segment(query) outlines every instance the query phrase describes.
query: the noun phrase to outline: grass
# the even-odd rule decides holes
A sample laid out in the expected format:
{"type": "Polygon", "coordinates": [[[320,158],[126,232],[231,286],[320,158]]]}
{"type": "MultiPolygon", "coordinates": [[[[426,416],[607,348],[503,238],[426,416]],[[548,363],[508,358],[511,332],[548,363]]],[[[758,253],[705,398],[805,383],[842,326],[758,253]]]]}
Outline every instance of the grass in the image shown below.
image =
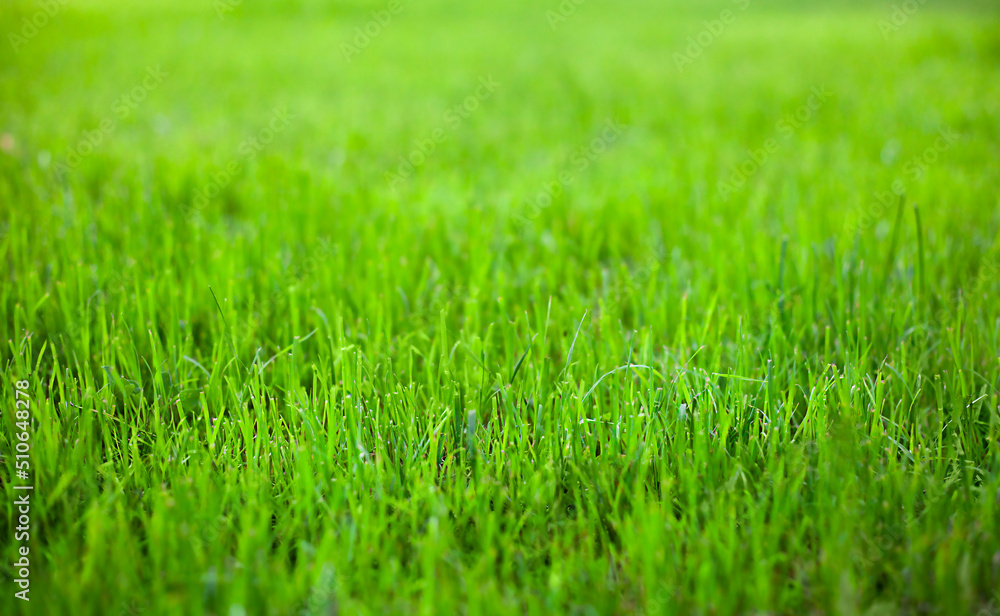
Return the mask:
{"type": "MultiPolygon", "coordinates": [[[[15,381],[26,381],[30,402],[31,538],[24,543],[3,532],[3,613],[143,614],[522,613],[763,614],[1000,613],[1000,275],[1000,140],[1000,18],[991,3],[925,4],[893,29],[891,4],[584,2],[550,25],[559,3],[405,3],[386,20],[380,2],[78,2],[65,3],[22,46],[0,45],[0,224],[3,411],[0,418],[5,530],[15,527],[15,381]],[[31,546],[31,603],[14,599],[17,549],[31,546]],[[734,17],[715,35],[724,8],[734,17]]],[[[0,7],[0,32],[19,32],[40,7],[17,1],[0,7]]]]}

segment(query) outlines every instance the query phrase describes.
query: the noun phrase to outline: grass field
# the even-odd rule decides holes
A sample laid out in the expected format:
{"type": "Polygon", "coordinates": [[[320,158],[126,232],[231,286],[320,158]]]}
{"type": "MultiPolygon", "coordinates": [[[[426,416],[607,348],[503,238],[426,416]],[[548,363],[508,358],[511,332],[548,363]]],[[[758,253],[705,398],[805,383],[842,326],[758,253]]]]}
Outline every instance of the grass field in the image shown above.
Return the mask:
{"type": "Polygon", "coordinates": [[[1000,7],[994,2],[850,2],[577,0],[483,4],[452,1],[52,0],[0,4],[0,329],[2,614],[917,614],[1000,614],[1000,7]]]}

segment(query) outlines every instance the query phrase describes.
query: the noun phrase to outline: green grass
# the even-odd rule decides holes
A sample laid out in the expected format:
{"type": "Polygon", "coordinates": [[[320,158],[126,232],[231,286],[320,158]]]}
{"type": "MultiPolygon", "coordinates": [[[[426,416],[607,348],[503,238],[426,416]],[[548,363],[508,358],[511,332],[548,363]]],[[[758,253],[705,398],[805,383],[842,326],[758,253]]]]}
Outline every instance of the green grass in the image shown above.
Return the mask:
{"type": "MultiPolygon", "coordinates": [[[[176,614],[676,614],[1000,614],[1000,198],[1000,15],[995,4],[929,2],[883,37],[891,5],[587,0],[553,30],[545,14],[559,3],[407,2],[349,59],[343,49],[387,2],[241,2],[219,18],[211,2],[70,0],[24,45],[0,44],[0,320],[3,405],[0,415],[2,613],[176,614]],[[31,541],[15,542],[15,387],[23,379],[30,397],[31,541]],[[687,64],[676,59],[728,7],[735,18],[687,64]],[[14,599],[17,548],[31,547],[31,603],[14,599]]],[[[0,33],[18,32],[39,6],[20,1],[0,6],[0,33]]]]}

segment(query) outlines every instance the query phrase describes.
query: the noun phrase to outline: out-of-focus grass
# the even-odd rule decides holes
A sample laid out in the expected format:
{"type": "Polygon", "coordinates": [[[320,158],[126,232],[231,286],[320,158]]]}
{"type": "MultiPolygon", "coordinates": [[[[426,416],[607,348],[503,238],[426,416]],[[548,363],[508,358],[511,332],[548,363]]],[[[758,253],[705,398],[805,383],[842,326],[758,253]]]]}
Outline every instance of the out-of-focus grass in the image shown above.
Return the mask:
{"type": "MultiPolygon", "coordinates": [[[[1000,31],[991,3],[927,4],[889,33],[890,4],[584,2],[553,30],[546,15],[559,3],[406,3],[349,59],[343,50],[387,3],[246,2],[219,17],[212,2],[68,2],[24,45],[0,45],[0,238],[4,382],[30,379],[33,417],[32,603],[40,613],[385,613],[672,613],[997,611],[1000,574],[998,447],[998,138],[1000,31]],[[723,9],[735,17],[717,31],[723,9]]],[[[0,9],[0,33],[18,32],[39,6],[18,1],[0,9]]],[[[15,421],[5,409],[0,420],[4,472],[12,477],[15,421]]],[[[2,612],[26,611],[8,582],[2,612]]],[[[18,547],[7,532],[0,541],[6,563],[18,547]]],[[[10,504],[0,507],[5,529],[14,526],[10,504]]]]}

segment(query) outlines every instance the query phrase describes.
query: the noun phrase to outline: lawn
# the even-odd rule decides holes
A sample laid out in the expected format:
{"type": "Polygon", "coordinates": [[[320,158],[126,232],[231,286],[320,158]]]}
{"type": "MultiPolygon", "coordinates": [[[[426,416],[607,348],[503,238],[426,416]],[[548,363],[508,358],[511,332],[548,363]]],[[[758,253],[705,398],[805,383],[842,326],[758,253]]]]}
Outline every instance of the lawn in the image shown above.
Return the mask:
{"type": "Polygon", "coordinates": [[[450,0],[146,0],[12,0],[0,5],[0,392],[0,614],[644,614],[1000,614],[1000,8],[995,1],[787,2],[780,0],[515,0],[491,4],[450,0]]]}

